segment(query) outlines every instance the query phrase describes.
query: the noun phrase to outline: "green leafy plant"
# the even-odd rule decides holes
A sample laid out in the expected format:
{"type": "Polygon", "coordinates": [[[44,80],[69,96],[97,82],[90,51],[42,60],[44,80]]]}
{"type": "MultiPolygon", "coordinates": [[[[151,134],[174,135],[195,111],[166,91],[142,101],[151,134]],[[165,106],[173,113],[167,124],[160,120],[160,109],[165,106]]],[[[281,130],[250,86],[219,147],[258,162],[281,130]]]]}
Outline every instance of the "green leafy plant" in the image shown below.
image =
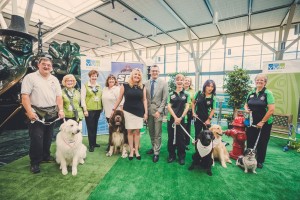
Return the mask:
{"type": "Polygon", "coordinates": [[[234,71],[226,73],[223,89],[224,87],[225,91],[225,92],[229,94],[229,98],[228,105],[234,108],[234,113],[236,113],[237,109],[241,108],[245,102],[247,95],[251,88],[250,85],[251,81],[248,72],[241,67],[241,68],[237,66],[234,66],[234,71]]]}

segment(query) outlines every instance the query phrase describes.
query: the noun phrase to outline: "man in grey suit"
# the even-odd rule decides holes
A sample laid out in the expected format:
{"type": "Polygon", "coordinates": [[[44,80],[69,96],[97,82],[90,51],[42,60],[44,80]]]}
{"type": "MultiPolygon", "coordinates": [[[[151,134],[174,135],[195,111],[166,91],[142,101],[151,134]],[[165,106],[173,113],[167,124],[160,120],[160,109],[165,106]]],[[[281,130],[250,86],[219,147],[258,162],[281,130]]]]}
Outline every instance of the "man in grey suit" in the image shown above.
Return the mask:
{"type": "Polygon", "coordinates": [[[153,162],[155,163],[159,161],[159,156],[162,140],[162,126],[163,112],[166,104],[168,93],[168,87],[166,82],[158,77],[159,75],[159,68],[157,65],[153,65],[150,69],[151,78],[145,83],[147,100],[148,108],[148,120],[149,134],[151,139],[152,147],[146,154],[153,154],[153,162]]]}

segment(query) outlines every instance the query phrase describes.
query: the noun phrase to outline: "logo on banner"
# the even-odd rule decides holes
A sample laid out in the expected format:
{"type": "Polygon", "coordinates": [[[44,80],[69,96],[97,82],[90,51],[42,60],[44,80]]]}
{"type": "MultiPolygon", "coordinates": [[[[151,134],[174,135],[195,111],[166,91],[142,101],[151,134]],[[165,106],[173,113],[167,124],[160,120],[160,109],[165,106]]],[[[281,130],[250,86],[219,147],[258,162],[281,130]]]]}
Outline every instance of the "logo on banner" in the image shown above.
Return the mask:
{"type": "Polygon", "coordinates": [[[142,71],[143,69],[143,65],[140,63],[132,63],[116,62],[112,62],[112,74],[114,74],[116,76],[117,80],[120,84],[124,84],[122,83],[127,82],[133,69],[137,68],[138,69],[142,71]]]}
{"type": "Polygon", "coordinates": [[[86,59],[86,66],[89,67],[100,67],[100,60],[86,59]]]}
{"type": "Polygon", "coordinates": [[[280,70],[285,69],[285,63],[271,63],[273,64],[268,64],[268,69],[269,71],[280,70]]]}

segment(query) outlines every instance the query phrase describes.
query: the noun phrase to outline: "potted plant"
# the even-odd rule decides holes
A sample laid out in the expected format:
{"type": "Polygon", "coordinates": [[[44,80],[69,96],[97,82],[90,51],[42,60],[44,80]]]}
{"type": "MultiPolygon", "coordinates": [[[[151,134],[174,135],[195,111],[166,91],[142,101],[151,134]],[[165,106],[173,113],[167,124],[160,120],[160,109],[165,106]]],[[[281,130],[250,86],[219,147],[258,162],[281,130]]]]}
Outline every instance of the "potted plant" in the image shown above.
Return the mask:
{"type": "Polygon", "coordinates": [[[229,72],[225,74],[224,84],[223,88],[224,88],[226,93],[230,94],[229,95],[228,105],[232,107],[234,116],[232,117],[235,117],[238,109],[242,108],[245,102],[247,95],[251,89],[250,84],[251,82],[250,77],[247,71],[248,70],[243,69],[242,67],[234,66],[234,71],[229,72]]]}

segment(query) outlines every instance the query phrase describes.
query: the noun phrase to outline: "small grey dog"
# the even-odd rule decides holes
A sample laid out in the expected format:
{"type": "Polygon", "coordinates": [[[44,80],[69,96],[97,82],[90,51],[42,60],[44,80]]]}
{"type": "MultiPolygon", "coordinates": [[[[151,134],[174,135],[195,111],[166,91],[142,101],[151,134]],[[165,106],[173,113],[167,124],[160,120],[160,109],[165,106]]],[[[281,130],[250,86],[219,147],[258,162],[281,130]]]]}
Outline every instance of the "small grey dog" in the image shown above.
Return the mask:
{"type": "Polygon", "coordinates": [[[256,174],[257,162],[256,157],[255,159],[256,154],[256,150],[248,148],[244,151],[244,155],[243,156],[239,156],[237,160],[236,161],[236,165],[241,167],[244,168],[244,172],[247,173],[248,173],[249,168],[252,172],[256,174]]]}

